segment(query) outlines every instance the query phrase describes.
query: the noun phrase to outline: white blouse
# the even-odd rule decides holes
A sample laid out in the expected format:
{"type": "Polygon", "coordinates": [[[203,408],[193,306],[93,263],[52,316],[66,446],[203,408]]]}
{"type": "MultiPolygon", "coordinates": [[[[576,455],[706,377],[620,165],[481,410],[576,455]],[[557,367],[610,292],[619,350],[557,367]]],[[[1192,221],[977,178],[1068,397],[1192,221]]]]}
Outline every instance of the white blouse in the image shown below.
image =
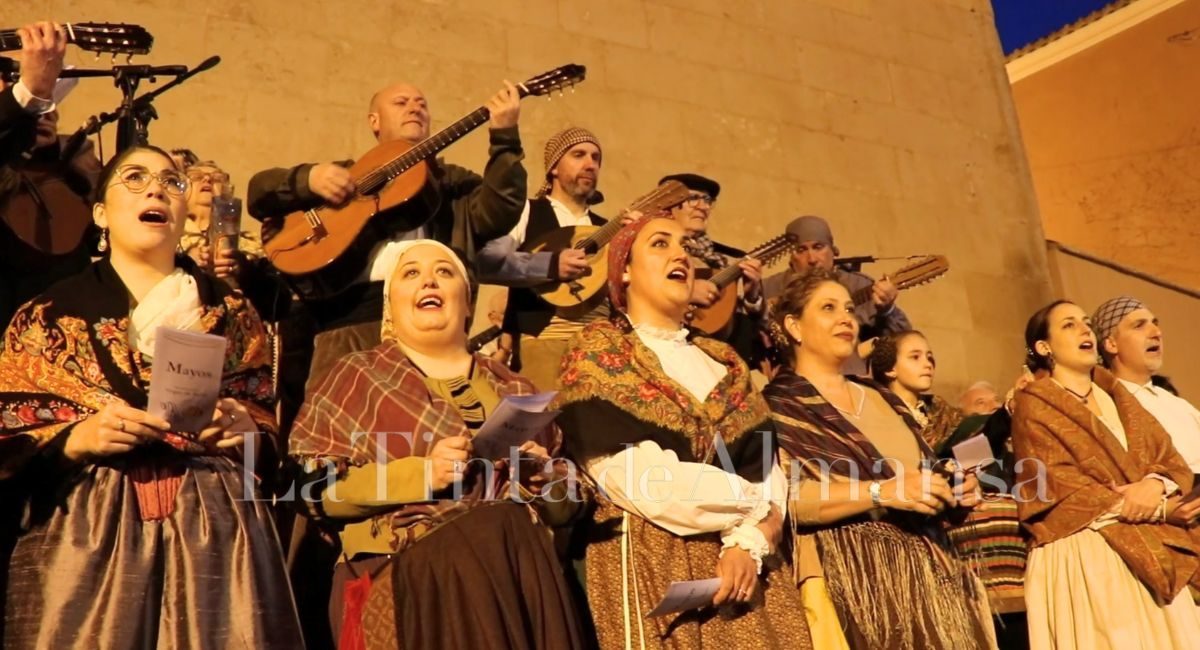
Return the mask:
{"type": "MultiPolygon", "coordinates": [[[[772,470],[767,482],[753,483],[715,465],[681,461],[675,452],[663,449],[655,442],[643,441],[612,455],[595,459],[586,465],[588,472],[616,505],[638,515],[676,535],[687,536],[715,532],[720,533],[724,549],[736,546],[750,552],[761,572],[762,558],[770,553],[770,545],[756,525],[768,516],[773,503],[781,514],[786,511],[787,483],[781,468],[771,458],[772,470]]],[[[698,401],[703,402],[727,373],[726,368],[686,340],[687,330],[667,331],[646,326],[635,326],[636,334],[657,356],[665,373],[689,391],[698,401]]]]}

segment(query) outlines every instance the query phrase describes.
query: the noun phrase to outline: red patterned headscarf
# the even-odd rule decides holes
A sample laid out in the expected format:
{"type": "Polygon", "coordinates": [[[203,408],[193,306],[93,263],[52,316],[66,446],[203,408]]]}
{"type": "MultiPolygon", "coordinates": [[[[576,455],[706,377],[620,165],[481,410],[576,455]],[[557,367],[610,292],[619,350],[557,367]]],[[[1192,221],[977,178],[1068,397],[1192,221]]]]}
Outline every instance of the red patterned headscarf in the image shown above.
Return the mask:
{"type": "Polygon", "coordinates": [[[624,272],[630,256],[633,244],[638,234],[647,223],[659,215],[648,215],[622,228],[609,244],[608,259],[608,284],[610,301],[615,311],[623,312],[627,311],[627,287],[623,279],[624,272]]]}

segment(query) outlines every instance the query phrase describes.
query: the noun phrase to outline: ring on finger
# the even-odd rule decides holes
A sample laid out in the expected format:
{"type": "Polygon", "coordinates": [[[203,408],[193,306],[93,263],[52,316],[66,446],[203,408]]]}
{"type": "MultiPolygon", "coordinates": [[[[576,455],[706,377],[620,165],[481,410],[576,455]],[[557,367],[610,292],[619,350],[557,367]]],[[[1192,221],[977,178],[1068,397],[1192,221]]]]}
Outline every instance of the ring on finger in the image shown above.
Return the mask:
{"type": "Polygon", "coordinates": [[[118,418],[118,427],[119,431],[124,432],[126,431],[126,427],[125,420],[122,418],[118,418]]]}
{"type": "Polygon", "coordinates": [[[463,473],[465,470],[465,462],[461,460],[454,460],[453,463],[453,469],[454,473],[459,474],[463,473]]]}

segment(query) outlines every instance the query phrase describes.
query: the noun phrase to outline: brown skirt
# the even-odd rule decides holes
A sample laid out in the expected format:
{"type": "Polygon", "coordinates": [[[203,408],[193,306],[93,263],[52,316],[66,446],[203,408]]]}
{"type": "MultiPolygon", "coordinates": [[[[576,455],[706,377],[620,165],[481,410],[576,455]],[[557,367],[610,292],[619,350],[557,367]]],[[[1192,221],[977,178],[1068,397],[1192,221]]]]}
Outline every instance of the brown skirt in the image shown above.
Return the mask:
{"type": "MultiPolygon", "coordinates": [[[[339,564],[334,581],[334,597],[331,609],[334,617],[345,617],[348,611],[359,612],[365,648],[438,650],[443,649],[570,649],[583,647],[579,623],[561,567],[555,555],[548,530],[532,521],[526,506],[498,501],[495,505],[478,507],[444,524],[405,551],[388,559],[377,557],[339,564]],[[369,592],[364,602],[349,606],[347,590],[356,579],[369,575],[369,592]],[[390,600],[395,630],[381,629],[380,622],[381,601],[390,600]]],[[[335,634],[345,641],[345,620],[334,620],[335,634]]]]}
{"type": "Polygon", "coordinates": [[[721,650],[777,649],[803,650],[813,648],[799,591],[791,582],[791,569],[777,555],[766,559],[756,595],[750,603],[706,608],[652,618],[645,617],[663,597],[671,582],[714,578],[722,544],[717,533],[680,537],[658,527],[605,501],[598,506],[586,534],[589,544],[586,551],[586,588],[591,612],[600,648],[651,648],[679,650],[710,648],[721,650]]]}
{"type": "Polygon", "coordinates": [[[302,648],[303,644],[279,544],[267,502],[244,499],[242,467],[227,458],[189,457],[176,460],[178,489],[164,519],[145,521],[132,477],[122,469],[91,465],[52,492],[40,493],[35,500],[33,528],[18,541],[11,564],[6,607],[5,648],[231,649],[302,648]]]}

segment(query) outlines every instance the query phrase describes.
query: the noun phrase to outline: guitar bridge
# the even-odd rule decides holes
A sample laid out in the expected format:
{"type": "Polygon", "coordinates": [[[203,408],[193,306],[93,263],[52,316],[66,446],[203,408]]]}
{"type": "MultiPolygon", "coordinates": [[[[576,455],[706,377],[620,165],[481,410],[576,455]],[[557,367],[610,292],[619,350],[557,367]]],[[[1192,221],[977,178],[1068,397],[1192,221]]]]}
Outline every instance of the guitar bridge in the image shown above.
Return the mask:
{"type": "Polygon", "coordinates": [[[305,218],[313,232],[310,236],[305,239],[305,243],[312,241],[319,241],[328,235],[328,231],[316,210],[309,210],[305,212],[305,218]]]}
{"type": "Polygon", "coordinates": [[[576,298],[579,302],[583,303],[584,298],[581,294],[584,288],[583,285],[575,281],[568,282],[569,293],[576,298]]]}

